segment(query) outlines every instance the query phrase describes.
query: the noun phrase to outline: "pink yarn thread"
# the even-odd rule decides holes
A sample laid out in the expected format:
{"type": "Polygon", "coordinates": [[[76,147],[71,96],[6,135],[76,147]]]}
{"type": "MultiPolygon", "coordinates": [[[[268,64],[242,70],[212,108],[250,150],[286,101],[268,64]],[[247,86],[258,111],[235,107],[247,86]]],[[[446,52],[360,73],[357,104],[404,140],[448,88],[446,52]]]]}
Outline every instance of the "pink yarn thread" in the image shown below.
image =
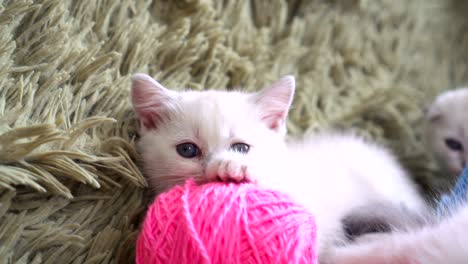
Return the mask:
{"type": "Polygon", "coordinates": [[[204,263],[224,263],[241,264],[257,263],[267,264],[272,263],[317,264],[317,254],[315,246],[316,228],[313,216],[302,207],[296,204],[289,197],[277,192],[263,189],[251,184],[230,184],[214,183],[197,186],[189,180],[185,185],[176,187],[158,197],[149,209],[137,242],[136,264],[175,263],[179,264],[204,263]]]}

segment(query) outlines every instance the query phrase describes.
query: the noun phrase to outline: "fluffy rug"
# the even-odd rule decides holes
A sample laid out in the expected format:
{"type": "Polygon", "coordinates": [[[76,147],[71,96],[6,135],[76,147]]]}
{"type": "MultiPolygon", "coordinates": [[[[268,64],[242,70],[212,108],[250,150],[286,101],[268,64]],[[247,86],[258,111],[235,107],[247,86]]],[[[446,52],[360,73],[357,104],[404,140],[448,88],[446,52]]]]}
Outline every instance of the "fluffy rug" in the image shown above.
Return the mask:
{"type": "Polygon", "coordinates": [[[352,129],[392,147],[418,182],[431,194],[446,182],[437,172],[437,167],[427,155],[420,137],[422,109],[438,92],[466,83],[468,54],[467,4],[463,1],[447,0],[315,0],[233,1],[197,0],[162,1],[102,0],[90,1],[54,0],[0,0],[0,263],[132,263],[135,234],[147,204],[146,183],[137,165],[138,158],[134,145],[136,134],[129,98],[130,76],[135,72],[148,72],[167,87],[201,89],[211,88],[256,90],[284,74],[295,74],[298,88],[289,125],[290,133],[295,134],[329,128],[352,129]]]}

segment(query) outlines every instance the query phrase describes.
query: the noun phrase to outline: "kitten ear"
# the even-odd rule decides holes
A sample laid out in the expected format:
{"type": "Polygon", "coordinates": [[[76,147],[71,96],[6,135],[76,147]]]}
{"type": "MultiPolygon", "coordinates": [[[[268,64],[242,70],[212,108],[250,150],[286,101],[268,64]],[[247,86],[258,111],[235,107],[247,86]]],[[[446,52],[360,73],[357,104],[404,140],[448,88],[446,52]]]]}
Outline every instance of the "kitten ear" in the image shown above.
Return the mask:
{"type": "Polygon", "coordinates": [[[295,81],[294,76],[288,75],[275,82],[271,85],[265,88],[253,96],[254,103],[260,111],[260,116],[263,122],[265,122],[268,127],[273,130],[282,133],[286,134],[286,121],[288,112],[293,99],[295,88],[295,81]]]}
{"type": "Polygon", "coordinates": [[[433,123],[434,123],[442,119],[442,114],[436,106],[432,105],[425,107],[424,111],[425,119],[430,122],[433,123]]]}
{"type": "Polygon", "coordinates": [[[174,96],[173,92],[167,89],[148,75],[142,73],[138,73],[132,76],[132,88],[131,93],[133,108],[143,129],[155,129],[158,123],[163,117],[164,112],[166,112],[169,106],[173,104],[174,100],[174,96]]]}

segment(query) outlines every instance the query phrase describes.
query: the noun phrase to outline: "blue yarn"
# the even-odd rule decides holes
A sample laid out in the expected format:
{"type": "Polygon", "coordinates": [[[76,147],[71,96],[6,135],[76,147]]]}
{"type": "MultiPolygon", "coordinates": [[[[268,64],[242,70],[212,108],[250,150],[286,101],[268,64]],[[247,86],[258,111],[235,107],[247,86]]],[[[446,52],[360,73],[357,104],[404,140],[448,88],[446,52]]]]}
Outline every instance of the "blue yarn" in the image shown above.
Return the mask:
{"type": "Polygon", "coordinates": [[[450,193],[444,195],[439,199],[437,210],[439,217],[443,218],[451,215],[451,214],[459,209],[459,207],[468,202],[468,165],[462,173],[456,183],[453,189],[450,193]]]}

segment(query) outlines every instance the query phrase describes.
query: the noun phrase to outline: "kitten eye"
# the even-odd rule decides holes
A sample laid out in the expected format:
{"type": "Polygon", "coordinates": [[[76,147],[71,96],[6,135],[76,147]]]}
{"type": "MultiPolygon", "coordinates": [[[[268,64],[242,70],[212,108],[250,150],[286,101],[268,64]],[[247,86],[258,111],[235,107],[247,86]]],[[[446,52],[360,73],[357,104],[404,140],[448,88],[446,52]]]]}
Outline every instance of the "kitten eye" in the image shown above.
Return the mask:
{"type": "Polygon", "coordinates": [[[248,153],[250,149],[250,146],[248,144],[242,143],[235,143],[230,146],[231,151],[232,150],[241,153],[248,153]]]}
{"type": "Polygon", "coordinates": [[[177,145],[176,148],[177,153],[181,156],[185,158],[193,158],[200,155],[201,152],[199,148],[196,144],[189,142],[185,142],[187,143],[182,143],[177,145]]]}
{"type": "Polygon", "coordinates": [[[455,151],[461,151],[463,150],[463,146],[458,140],[451,138],[447,138],[446,140],[445,138],[445,143],[448,148],[455,151]]]}

